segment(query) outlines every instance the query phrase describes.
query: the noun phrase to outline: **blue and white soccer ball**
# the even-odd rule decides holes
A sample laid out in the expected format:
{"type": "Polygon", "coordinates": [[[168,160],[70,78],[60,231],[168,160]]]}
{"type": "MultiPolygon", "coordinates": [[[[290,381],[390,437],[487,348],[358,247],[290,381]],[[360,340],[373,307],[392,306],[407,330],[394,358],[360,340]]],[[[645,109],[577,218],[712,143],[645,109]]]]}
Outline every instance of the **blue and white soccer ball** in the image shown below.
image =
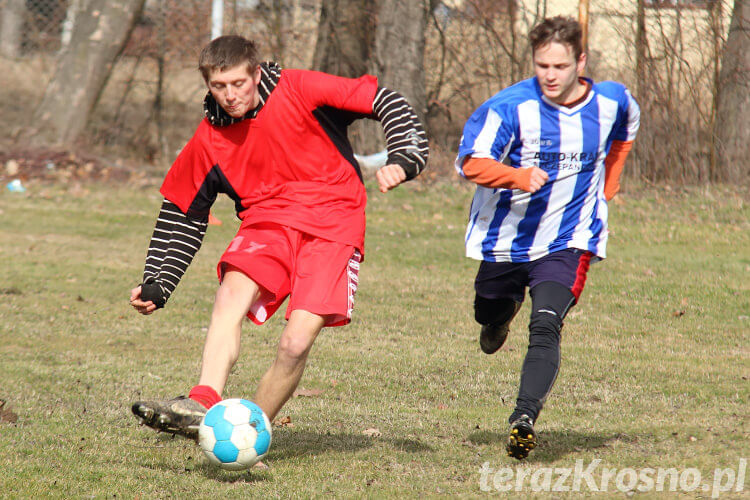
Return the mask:
{"type": "Polygon", "coordinates": [[[227,399],[213,405],[206,414],[199,428],[199,444],[211,463],[227,470],[241,470],[249,468],[264,458],[270,448],[272,433],[270,421],[261,408],[254,403],[244,399],[227,399]]]}

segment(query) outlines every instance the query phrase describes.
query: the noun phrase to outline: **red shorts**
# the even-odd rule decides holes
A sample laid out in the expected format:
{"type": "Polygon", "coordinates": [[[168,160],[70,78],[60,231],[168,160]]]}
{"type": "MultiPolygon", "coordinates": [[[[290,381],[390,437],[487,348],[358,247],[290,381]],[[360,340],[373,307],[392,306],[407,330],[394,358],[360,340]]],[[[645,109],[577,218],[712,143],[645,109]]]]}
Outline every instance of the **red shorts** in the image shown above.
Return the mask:
{"type": "Polygon", "coordinates": [[[286,297],[291,296],[285,315],[287,321],[292,310],[301,309],[322,316],[328,316],[325,326],[340,326],[350,323],[358,280],[361,252],[353,246],[318,238],[293,228],[271,223],[242,226],[220,259],[217,269],[220,281],[227,264],[233,265],[260,286],[261,296],[251,307],[246,315],[257,324],[261,324],[274,314],[286,297]]]}

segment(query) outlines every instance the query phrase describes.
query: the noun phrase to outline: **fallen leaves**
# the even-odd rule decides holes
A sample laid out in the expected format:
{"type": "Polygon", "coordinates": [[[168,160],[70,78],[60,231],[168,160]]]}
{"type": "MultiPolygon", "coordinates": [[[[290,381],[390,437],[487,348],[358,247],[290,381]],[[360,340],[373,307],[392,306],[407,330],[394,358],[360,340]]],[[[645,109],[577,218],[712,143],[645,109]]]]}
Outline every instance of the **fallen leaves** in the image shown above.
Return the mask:
{"type": "Polygon", "coordinates": [[[125,169],[112,165],[90,154],[78,151],[74,152],[62,149],[46,148],[27,149],[23,148],[11,148],[0,152],[0,180],[3,184],[12,178],[17,178],[22,180],[37,179],[66,182],[74,180],[84,181],[89,180],[103,180],[122,181],[127,179],[132,174],[125,169]]]}
{"type": "Polygon", "coordinates": [[[5,408],[6,402],[5,400],[0,399],[0,423],[16,423],[18,419],[18,416],[8,408],[5,408]]]}
{"type": "Polygon", "coordinates": [[[322,395],[324,391],[320,389],[308,389],[300,388],[295,390],[292,397],[314,397],[322,395]]]}
{"type": "Polygon", "coordinates": [[[376,437],[380,437],[382,435],[378,428],[369,428],[362,431],[363,435],[374,438],[376,437]]]}
{"type": "Polygon", "coordinates": [[[688,300],[687,298],[683,298],[681,302],[681,306],[680,309],[674,311],[673,314],[674,317],[681,317],[686,314],[686,308],[688,304],[688,300]]]}
{"type": "Polygon", "coordinates": [[[282,417],[274,420],[273,425],[275,427],[294,427],[291,417],[287,415],[287,416],[282,417]]]}

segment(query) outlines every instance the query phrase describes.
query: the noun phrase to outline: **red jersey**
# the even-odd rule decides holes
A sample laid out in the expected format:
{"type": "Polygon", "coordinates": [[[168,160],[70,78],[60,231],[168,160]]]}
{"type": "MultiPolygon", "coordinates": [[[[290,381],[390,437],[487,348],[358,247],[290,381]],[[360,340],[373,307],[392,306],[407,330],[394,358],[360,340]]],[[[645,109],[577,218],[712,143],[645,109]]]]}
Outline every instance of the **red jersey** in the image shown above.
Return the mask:
{"type": "Polygon", "coordinates": [[[357,79],[349,79],[318,72],[299,70],[282,70],[280,78],[255,116],[223,127],[211,125],[208,119],[203,120],[168,172],[160,191],[185,214],[206,215],[219,192],[227,193],[235,202],[237,211],[244,224],[272,222],[292,227],[318,237],[351,245],[363,251],[364,245],[366,194],[358,167],[345,134],[345,128],[353,119],[373,115],[373,103],[378,89],[376,77],[367,75],[357,79]]]}

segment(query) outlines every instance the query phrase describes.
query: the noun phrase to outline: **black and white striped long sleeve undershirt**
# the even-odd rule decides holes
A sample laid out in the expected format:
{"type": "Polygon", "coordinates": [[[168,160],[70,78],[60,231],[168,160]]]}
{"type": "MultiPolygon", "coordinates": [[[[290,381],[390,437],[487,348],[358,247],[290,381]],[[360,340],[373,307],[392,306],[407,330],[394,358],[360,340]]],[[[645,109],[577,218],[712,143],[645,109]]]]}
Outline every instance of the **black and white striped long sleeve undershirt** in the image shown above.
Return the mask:
{"type": "Polygon", "coordinates": [[[163,307],[181,279],[201,245],[207,226],[207,221],[193,219],[182,213],[178,207],[168,200],[164,199],[148,249],[144,271],[141,298],[145,301],[152,300],[157,307],[163,307]]]}
{"type": "Polygon", "coordinates": [[[405,170],[408,180],[417,176],[426,166],[429,148],[426,133],[415,112],[403,96],[392,90],[380,86],[373,103],[373,114],[380,121],[384,131],[388,156],[387,164],[398,164],[405,170]]]}

